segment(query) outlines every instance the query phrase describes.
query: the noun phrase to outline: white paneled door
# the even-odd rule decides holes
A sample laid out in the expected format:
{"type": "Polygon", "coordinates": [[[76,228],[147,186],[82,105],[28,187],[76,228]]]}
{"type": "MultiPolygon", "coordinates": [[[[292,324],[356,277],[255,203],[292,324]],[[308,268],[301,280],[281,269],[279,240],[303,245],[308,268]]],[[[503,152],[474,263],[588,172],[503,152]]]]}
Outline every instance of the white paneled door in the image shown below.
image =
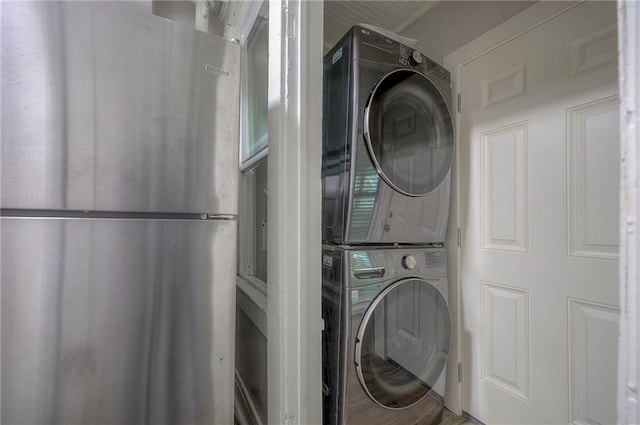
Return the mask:
{"type": "Polygon", "coordinates": [[[463,409],[488,424],[612,424],[616,422],[616,381],[618,301],[619,123],[615,2],[585,2],[534,26],[459,67],[458,87],[462,97],[459,126],[460,154],[461,287],[463,375],[463,409]]]}

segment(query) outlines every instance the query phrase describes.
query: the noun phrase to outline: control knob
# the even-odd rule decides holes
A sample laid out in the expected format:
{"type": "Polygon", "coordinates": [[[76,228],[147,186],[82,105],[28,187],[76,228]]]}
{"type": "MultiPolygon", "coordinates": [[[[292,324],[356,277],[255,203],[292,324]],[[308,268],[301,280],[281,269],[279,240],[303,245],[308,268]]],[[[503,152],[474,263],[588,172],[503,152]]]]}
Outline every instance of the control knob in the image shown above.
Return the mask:
{"type": "Polygon", "coordinates": [[[404,255],[402,259],[402,265],[405,269],[410,270],[414,269],[416,267],[417,263],[416,259],[414,256],[410,255],[404,255]]]}
{"type": "Polygon", "coordinates": [[[413,51],[410,57],[409,58],[409,62],[410,62],[412,66],[417,66],[419,65],[423,62],[423,58],[422,54],[418,51],[413,51]]]}

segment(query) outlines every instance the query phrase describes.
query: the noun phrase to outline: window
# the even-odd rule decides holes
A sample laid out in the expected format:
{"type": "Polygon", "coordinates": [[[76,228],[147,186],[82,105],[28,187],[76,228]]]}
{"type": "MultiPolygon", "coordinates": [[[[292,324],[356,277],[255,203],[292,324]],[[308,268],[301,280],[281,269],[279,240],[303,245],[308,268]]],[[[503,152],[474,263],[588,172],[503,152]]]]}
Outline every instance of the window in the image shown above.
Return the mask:
{"type": "Polygon", "coordinates": [[[266,296],[267,268],[267,205],[268,197],[267,172],[268,162],[266,157],[242,172],[240,205],[241,205],[239,228],[239,258],[240,262],[238,272],[243,278],[253,284],[266,296]]]}
{"type": "Polygon", "coordinates": [[[241,154],[241,163],[249,160],[267,146],[268,133],[268,106],[267,102],[268,90],[268,19],[266,15],[268,11],[266,2],[256,19],[255,23],[243,49],[243,72],[242,87],[243,123],[243,132],[241,154]]]}
{"type": "Polygon", "coordinates": [[[268,161],[268,105],[267,101],[268,91],[268,3],[264,2],[243,47],[242,60],[242,120],[240,159],[239,234],[238,273],[242,280],[247,282],[265,296],[267,279],[267,219],[268,183],[267,177],[268,161]]]}

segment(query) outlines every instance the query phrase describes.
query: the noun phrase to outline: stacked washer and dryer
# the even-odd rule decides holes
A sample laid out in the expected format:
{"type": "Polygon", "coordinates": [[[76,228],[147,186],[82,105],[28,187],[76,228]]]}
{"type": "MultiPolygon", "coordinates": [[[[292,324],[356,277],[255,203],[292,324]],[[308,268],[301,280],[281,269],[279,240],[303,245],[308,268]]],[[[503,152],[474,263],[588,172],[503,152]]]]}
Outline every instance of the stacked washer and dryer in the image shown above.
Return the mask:
{"type": "Polygon", "coordinates": [[[451,115],[451,89],[449,72],[411,48],[370,28],[355,25],[324,58],[323,136],[323,372],[323,421],[325,425],[438,424],[442,418],[446,363],[451,339],[451,321],[447,301],[448,288],[444,244],[446,234],[450,192],[450,171],[454,153],[454,139],[451,115]]]}

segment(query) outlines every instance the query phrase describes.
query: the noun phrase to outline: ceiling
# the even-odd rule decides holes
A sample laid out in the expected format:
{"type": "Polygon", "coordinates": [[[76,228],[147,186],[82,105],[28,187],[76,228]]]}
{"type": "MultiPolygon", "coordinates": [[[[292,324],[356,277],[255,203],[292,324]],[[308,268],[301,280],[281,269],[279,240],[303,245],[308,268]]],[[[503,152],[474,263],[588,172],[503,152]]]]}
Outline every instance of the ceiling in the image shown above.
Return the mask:
{"type": "Polygon", "coordinates": [[[422,0],[418,1],[398,0],[387,1],[355,0],[324,0],[324,47],[326,51],[336,44],[340,39],[354,24],[365,23],[378,26],[395,33],[400,33],[439,2],[422,0]]]}

